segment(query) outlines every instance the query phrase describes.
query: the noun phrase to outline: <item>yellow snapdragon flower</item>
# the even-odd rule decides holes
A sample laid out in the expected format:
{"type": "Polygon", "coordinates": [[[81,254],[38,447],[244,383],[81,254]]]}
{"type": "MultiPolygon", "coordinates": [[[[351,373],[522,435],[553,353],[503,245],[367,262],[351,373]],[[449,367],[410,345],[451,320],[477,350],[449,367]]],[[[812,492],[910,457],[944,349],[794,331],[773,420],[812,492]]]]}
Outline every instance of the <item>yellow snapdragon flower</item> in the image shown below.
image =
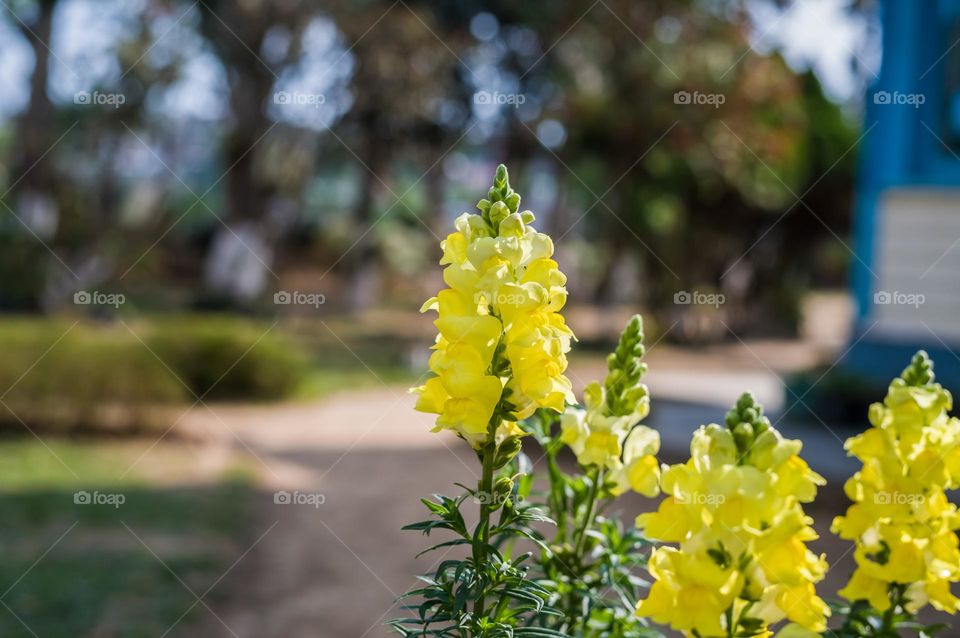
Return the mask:
{"type": "Polygon", "coordinates": [[[548,236],[533,229],[534,213],[519,210],[520,197],[509,185],[506,168],[501,164],[487,198],[477,204],[481,214],[464,213],[455,222],[457,230],[442,241],[445,289],[425,303],[420,311],[435,310],[439,314],[435,324],[439,332],[428,367],[435,376],[413,391],[419,395],[416,410],[438,414],[435,431],[447,428],[457,433],[478,449],[490,441],[491,433],[500,438],[501,431],[542,407],[562,411],[568,401],[573,402],[570,382],[564,375],[573,334],[559,313],[566,301],[565,277],[551,258],[554,246],[548,236]]]}
{"type": "Polygon", "coordinates": [[[699,428],[691,442],[691,458],[686,463],[665,466],[659,483],[666,496],[656,512],[639,515],[636,525],[654,540],[679,543],[679,548],[663,546],[653,551],[648,568],[654,579],[647,598],[638,603],[637,613],[691,636],[714,638],[735,634],[771,636],[770,626],[787,618],[791,623],[781,631],[781,636],[811,636],[825,629],[829,607],[816,594],[814,584],[822,579],[827,569],[826,560],[809,550],[805,543],[818,537],[801,505],[814,499],[817,486],[826,483],[799,456],[801,442],[782,438],[762,413],[762,408],[750,394],[744,394],[727,416],[725,426],[713,424],[699,428]]]}
{"type": "Polygon", "coordinates": [[[584,390],[584,408],[569,407],[561,418],[561,441],[571,448],[582,466],[596,466],[607,471],[606,479],[611,482],[613,495],[620,494],[630,489],[651,497],[658,493],[659,465],[656,456],[660,446],[659,432],[638,423],[649,414],[649,396],[647,388],[640,380],[647,368],[641,359],[644,353],[642,319],[635,315],[621,334],[616,350],[608,357],[608,373],[603,385],[593,381],[584,390]]]}
{"type": "Polygon", "coordinates": [[[960,601],[949,592],[950,583],[960,580],[960,551],[955,530],[960,528],[960,516],[956,506],[948,501],[944,490],[960,487],[960,420],[947,414],[953,404],[951,394],[935,382],[931,362],[921,350],[900,377],[892,382],[884,402],[872,405],[868,414],[872,428],[846,442],[846,450],[863,462],[863,467],[845,484],[845,492],[853,502],[845,514],[834,520],[832,530],[843,538],[856,542],[855,559],[858,567],[840,594],[852,601],[865,600],[878,611],[885,611],[893,604],[903,604],[907,611],[914,613],[929,603],[939,610],[955,613],[960,607],[960,601]],[[901,593],[903,600],[891,600],[892,595],[901,593]]]}

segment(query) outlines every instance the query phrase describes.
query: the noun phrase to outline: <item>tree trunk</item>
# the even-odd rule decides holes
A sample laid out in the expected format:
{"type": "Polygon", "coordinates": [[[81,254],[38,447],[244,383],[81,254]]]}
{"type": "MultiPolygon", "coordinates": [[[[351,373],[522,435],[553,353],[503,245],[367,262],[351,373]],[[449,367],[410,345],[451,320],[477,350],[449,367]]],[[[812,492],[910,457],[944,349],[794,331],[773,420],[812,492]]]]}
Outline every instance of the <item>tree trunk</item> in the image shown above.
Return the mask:
{"type": "MultiPolygon", "coordinates": [[[[16,122],[10,160],[11,171],[7,185],[11,192],[5,202],[18,216],[9,250],[0,262],[0,271],[5,281],[0,299],[0,306],[20,309],[43,307],[49,275],[64,268],[47,252],[42,243],[52,243],[60,222],[61,211],[56,196],[58,191],[50,157],[45,155],[61,133],[54,123],[54,109],[47,92],[52,26],[56,0],[44,0],[37,3],[35,19],[29,24],[16,21],[35,56],[35,64],[30,80],[30,95],[26,108],[16,122]],[[15,278],[8,275],[13,272],[22,273],[15,278]],[[30,230],[23,228],[19,224],[25,224],[30,230]]],[[[3,214],[9,216],[9,211],[3,208],[3,214]]]]}
{"type": "Polygon", "coordinates": [[[370,226],[375,222],[373,217],[377,191],[380,187],[381,173],[387,162],[375,129],[372,125],[364,126],[363,163],[359,196],[354,212],[353,231],[350,243],[357,242],[343,260],[347,279],[346,300],[348,307],[353,310],[361,310],[371,307],[377,299],[380,291],[380,270],[381,266],[374,233],[370,226]]]}
{"type": "Polygon", "coordinates": [[[269,142],[264,136],[270,127],[265,107],[272,96],[275,76],[253,52],[260,50],[266,31],[274,22],[269,15],[252,16],[244,14],[242,6],[218,3],[216,15],[207,10],[202,12],[202,30],[215,49],[231,77],[230,102],[234,125],[227,137],[224,148],[224,171],[225,205],[219,216],[205,261],[204,277],[211,303],[232,305],[248,303],[260,296],[275,279],[271,266],[280,231],[271,226],[269,212],[276,187],[269,175],[265,175],[257,158],[269,142]]]}

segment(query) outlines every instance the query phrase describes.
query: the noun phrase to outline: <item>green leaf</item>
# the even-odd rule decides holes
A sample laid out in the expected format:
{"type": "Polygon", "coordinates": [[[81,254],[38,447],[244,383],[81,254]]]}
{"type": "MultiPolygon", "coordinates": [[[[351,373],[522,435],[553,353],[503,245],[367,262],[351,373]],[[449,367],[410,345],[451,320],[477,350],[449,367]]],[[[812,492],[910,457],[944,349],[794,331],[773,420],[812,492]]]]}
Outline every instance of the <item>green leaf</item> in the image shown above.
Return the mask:
{"type": "Polygon", "coordinates": [[[416,559],[427,553],[446,547],[461,545],[470,545],[469,541],[465,539],[456,539],[454,540],[445,542],[434,545],[423,550],[415,555],[416,559]]]}
{"type": "Polygon", "coordinates": [[[553,629],[536,627],[522,627],[514,630],[514,636],[518,638],[523,638],[527,637],[532,638],[569,638],[569,635],[553,629]]]}

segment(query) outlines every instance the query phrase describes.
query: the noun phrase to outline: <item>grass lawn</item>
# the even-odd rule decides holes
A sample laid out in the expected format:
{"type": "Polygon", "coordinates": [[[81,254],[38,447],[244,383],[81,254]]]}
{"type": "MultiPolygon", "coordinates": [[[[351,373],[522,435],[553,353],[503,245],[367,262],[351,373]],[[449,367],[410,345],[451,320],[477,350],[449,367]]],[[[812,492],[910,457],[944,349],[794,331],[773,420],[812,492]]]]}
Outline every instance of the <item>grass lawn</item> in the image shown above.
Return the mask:
{"type": "Polygon", "coordinates": [[[359,365],[348,365],[338,368],[317,366],[309,373],[293,394],[292,398],[298,400],[313,400],[330,395],[340,390],[373,387],[394,386],[408,386],[417,382],[417,375],[405,368],[380,366],[366,368],[359,365]]]}
{"type": "MultiPolygon", "coordinates": [[[[3,549],[0,572],[0,636],[12,638],[159,637],[177,622],[167,636],[190,635],[190,621],[209,612],[199,603],[178,622],[196,600],[187,587],[201,596],[255,539],[247,538],[250,527],[252,471],[235,465],[199,476],[188,448],[173,444],[160,444],[128,473],[124,474],[152,442],[148,441],[46,441],[49,449],[33,437],[0,441],[0,545],[3,549]],[[76,503],[78,490],[89,494],[89,500],[112,501],[99,503],[76,503]],[[176,484],[158,482],[160,476],[178,476],[176,484]]],[[[224,593],[214,588],[204,600],[211,603],[224,593]]]]}

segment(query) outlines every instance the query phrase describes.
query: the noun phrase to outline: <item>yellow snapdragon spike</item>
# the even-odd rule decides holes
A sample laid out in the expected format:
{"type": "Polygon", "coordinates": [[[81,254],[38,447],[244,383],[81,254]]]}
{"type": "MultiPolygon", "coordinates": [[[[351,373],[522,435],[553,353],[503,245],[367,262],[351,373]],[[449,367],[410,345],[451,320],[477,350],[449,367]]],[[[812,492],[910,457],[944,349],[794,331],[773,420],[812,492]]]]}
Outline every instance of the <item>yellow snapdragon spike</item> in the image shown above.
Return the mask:
{"type": "Polygon", "coordinates": [[[869,414],[871,428],[846,442],[847,451],[863,463],[863,467],[845,484],[845,492],[853,502],[845,514],[834,520],[832,530],[842,538],[855,541],[857,569],[840,594],[851,601],[865,600],[882,612],[891,606],[890,593],[895,584],[907,599],[901,601],[912,614],[928,603],[938,609],[953,613],[960,609],[960,601],[949,593],[949,583],[960,580],[960,554],[956,532],[960,525],[957,507],[948,501],[944,490],[956,488],[960,479],[960,420],[947,415],[953,404],[951,394],[934,381],[931,361],[920,351],[900,377],[892,382],[884,402],[872,405],[869,414]]]}
{"type": "MultiPolygon", "coordinates": [[[[567,408],[561,419],[561,439],[574,453],[579,463],[586,467],[595,466],[606,471],[611,493],[616,496],[631,489],[649,497],[659,494],[660,468],[656,456],[660,446],[659,433],[638,423],[649,414],[649,399],[647,387],[639,381],[647,368],[641,359],[644,353],[642,321],[639,316],[634,316],[621,334],[617,347],[608,360],[608,374],[603,384],[592,382],[583,391],[585,409],[574,407],[567,408]]],[[[543,263],[544,277],[552,277],[553,263],[543,263]]]]}
{"type": "Polygon", "coordinates": [[[479,214],[464,213],[455,222],[457,230],[442,241],[445,289],[425,303],[420,311],[437,311],[436,327],[439,333],[429,367],[435,376],[411,391],[419,394],[416,410],[437,414],[436,429],[453,430],[478,449],[507,432],[517,432],[516,421],[530,416],[537,408],[550,408],[562,413],[568,400],[572,402],[571,384],[564,374],[573,334],[558,313],[566,301],[565,277],[551,258],[554,246],[549,237],[533,229],[534,215],[528,211],[519,211],[520,196],[510,188],[505,167],[500,166],[487,198],[478,203],[479,214]]]}
{"type": "Polygon", "coordinates": [[[784,636],[811,636],[825,629],[829,609],[814,589],[827,570],[826,560],[808,549],[806,543],[817,538],[810,518],[803,513],[802,503],[811,501],[823,481],[799,456],[801,442],[783,439],[762,414],[762,407],[747,393],[728,414],[725,426],[713,424],[699,428],[691,443],[691,458],[685,463],[664,467],[660,482],[666,497],[656,512],[639,515],[637,524],[651,540],[679,543],[679,548],[661,546],[652,552],[649,569],[654,581],[647,598],[639,602],[636,612],[691,636],[715,638],[746,632],[750,635],[772,636],[771,626],[785,619],[794,624],[784,636]]]}

